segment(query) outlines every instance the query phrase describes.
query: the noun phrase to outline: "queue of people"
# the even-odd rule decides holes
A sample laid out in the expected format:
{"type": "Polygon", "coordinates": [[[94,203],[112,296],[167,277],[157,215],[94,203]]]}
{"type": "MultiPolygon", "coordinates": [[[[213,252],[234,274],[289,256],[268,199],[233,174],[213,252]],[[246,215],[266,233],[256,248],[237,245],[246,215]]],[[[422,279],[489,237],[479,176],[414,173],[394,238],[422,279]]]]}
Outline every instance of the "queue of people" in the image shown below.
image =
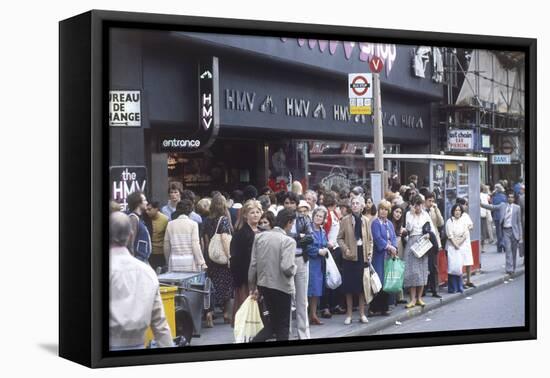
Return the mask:
{"type": "MultiPolygon", "coordinates": [[[[470,279],[473,260],[470,239],[473,222],[468,215],[467,200],[459,198],[452,208],[450,217],[445,221],[435,201],[435,195],[424,188],[417,190],[412,179],[407,187],[395,182],[381,203],[374,203],[361,186],[346,190],[308,190],[302,195],[302,185],[293,184],[294,191],[274,193],[268,186],[259,190],[251,186],[231,193],[214,192],[208,197],[197,199],[193,192],[173,183],[168,190],[169,201],[161,210],[158,201],[148,203],[144,193],[134,192],[128,198],[128,215],[118,212],[116,204],[111,204],[113,235],[122,233],[115,226],[129,229],[127,235],[118,236],[111,248],[111,256],[130,256],[141,262],[144,280],[151,280],[147,305],[139,304],[144,311],[144,318],[155,322],[154,332],[162,339],[161,346],[171,345],[166,340],[166,324],[163,313],[158,310],[158,282],[151,278],[151,272],[206,272],[213,285],[214,301],[204,315],[205,327],[214,327],[214,308],[220,308],[224,323],[233,325],[236,312],[249,295],[262,301],[270,323],[253,341],[273,339],[286,340],[293,336],[303,339],[310,339],[310,326],[323,326],[322,319],[342,314],[346,325],[353,322],[368,323],[368,316],[387,316],[392,306],[404,304],[407,309],[426,305],[422,298],[428,289],[434,297],[440,298],[438,255],[443,247],[446,251],[448,263],[448,293],[463,292],[465,286],[474,286],[470,279]],[[371,267],[384,284],[386,259],[401,259],[405,264],[402,290],[393,294],[380,290],[368,304],[364,283],[364,269],[371,267]],[[342,277],[341,286],[331,289],[325,285],[326,261],[329,255],[333,258],[342,277]],[[215,262],[209,254],[210,245],[215,237],[220,240],[226,263],[215,262]],[[432,244],[428,251],[420,256],[414,250],[424,239],[432,244]]],[[[481,217],[483,237],[490,238],[492,227],[488,219],[495,220],[497,242],[503,244],[506,255],[506,271],[512,274],[516,267],[515,253],[522,238],[522,208],[514,204],[516,197],[512,192],[505,202],[500,202],[502,184],[497,184],[493,197],[485,187],[481,190],[481,207],[487,211],[481,217]]],[[[124,328],[114,319],[112,327],[124,328]]],[[[112,293],[114,298],[128,294],[112,293]]],[[[135,290],[145,286],[136,284],[135,290]]],[[[115,300],[110,306],[119,306],[115,300]]]]}

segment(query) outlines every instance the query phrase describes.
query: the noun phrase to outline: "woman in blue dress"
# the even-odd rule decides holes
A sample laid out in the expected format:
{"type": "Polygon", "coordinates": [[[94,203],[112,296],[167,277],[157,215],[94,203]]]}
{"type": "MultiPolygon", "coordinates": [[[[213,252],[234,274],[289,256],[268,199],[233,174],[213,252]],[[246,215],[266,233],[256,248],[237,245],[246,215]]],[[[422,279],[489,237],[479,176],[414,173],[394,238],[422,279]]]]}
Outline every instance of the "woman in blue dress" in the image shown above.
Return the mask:
{"type": "MultiPolygon", "coordinates": [[[[388,215],[391,209],[391,205],[387,200],[382,200],[379,205],[378,210],[378,217],[371,222],[371,229],[373,240],[373,252],[372,265],[379,277],[381,282],[384,283],[384,266],[386,258],[394,258],[397,254],[397,241],[395,231],[392,222],[388,220],[388,215]]],[[[389,305],[389,294],[382,289],[374,298],[369,307],[369,315],[389,315],[388,307],[389,305]]]]}
{"type": "Polygon", "coordinates": [[[328,250],[327,246],[328,240],[323,225],[327,217],[327,210],[323,207],[318,207],[313,212],[313,242],[307,247],[307,251],[309,259],[309,279],[308,284],[309,318],[309,323],[313,325],[321,325],[323,324],[317,316],[317,306],[320,298],[323,294],[324,283],[323,264],[323,259],[327,256],[328,250]]]}

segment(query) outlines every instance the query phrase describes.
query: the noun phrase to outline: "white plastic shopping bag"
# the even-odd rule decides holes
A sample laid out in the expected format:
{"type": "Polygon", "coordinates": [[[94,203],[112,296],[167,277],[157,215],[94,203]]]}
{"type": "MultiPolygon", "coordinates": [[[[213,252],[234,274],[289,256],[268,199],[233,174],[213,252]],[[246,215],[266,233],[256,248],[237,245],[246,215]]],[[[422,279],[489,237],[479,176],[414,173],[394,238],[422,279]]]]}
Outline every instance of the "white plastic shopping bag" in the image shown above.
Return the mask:
{"type": "Polygon", "coordinates": [[[261,319],[258,302],[249,296],[242,304],[235,316],[234,333],[235,343],[246,343],[251,341],[263,328],[263,323],[261,319]]]}
{"type": "Polygon", "coordinates": [[[342,278],[337,266],[334,260],[330,251],[329,251],[327,255],[326,264],[326,279],[325,279],[327,287],[334,290],[340,286],[342,282],[342,278]]]}

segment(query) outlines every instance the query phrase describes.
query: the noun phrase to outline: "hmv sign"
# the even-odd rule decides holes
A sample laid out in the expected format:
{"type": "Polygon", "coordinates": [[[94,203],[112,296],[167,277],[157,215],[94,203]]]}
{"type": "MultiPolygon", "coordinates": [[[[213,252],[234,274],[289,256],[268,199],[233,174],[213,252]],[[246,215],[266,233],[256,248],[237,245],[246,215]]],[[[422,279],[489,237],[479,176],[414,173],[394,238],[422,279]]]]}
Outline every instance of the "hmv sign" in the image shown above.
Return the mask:
{"type": "Polygon", "coordinates": [[[219,80],[218,57],[213,57],[207,61],[201,61],[199,64],[198,76],[199,98],[199,109],[198,126],[195,134],[189,135],[187,139],[194,142],[186,144],[196,151],[200,151],[211,146],[218,134],[219,128],[219,80]]]}
{"type": "Polygon", "coordinates": [[[127,200],[128,196],[135,191],[139,191],[143,193],[147,196],[147,169],[143,166],[114,166],[110,168],[110,198],[122,205],[122,211],[127,211],[127,200]]]}
{"type": "Polygon", "coordinates": [[[219,131],[219,113],[220,109],[219,102],[219,80],[218,57],[201,60],[197,65],[196,78],[198,85],[198,105],[196,122],[190,127],[186,126],[184,130],[174,130],[174,132],[160,134],[157,138],[157,146],[159,152],[172,152],[191,153],[202,152],[206,150],[214,143],[219,131]]]}

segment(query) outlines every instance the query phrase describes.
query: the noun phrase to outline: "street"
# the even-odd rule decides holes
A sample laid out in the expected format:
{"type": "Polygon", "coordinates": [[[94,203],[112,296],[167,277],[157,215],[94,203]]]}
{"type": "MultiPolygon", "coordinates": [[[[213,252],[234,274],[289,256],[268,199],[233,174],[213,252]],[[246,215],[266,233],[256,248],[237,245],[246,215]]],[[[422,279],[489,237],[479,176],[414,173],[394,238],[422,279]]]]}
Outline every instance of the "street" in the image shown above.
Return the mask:
{"type": "Polygon", "coordinates": [[[419,332],[426,332],[456,330],[523,326],[525,317],[524,306],[525,275],[522,275],[514,279],[490,289],[464,298],[426,313],[421,316],[405,321],[400,325],[393,325],[376,333],[378,334],[399,334],[419,332]]]}

